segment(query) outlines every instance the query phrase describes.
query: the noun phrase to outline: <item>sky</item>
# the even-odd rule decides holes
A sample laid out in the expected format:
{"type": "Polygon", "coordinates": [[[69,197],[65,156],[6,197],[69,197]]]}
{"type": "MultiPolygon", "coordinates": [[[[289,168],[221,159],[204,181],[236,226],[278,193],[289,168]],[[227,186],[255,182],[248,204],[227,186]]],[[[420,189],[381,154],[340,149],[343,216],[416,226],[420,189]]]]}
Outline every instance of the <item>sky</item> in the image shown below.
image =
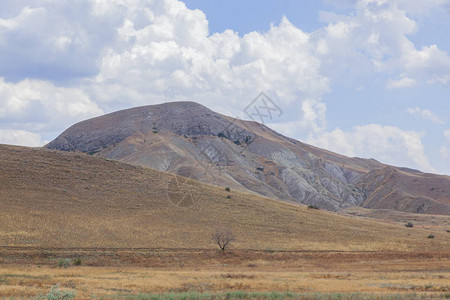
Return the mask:
{"type": "Polygon", "coordinates": [[[42,147],[74,123],[121,109],[173,101],[196,101],[218,112],[243,119],[253,119],[247,109],[257,106],[261,91],[279,111],[261,121],[278,132],[310,144],[352,157],[374,158],[384,163],[450,176],[450,0],[248,0],[244,1],[230,0],[76,0],[1,0],[0,5],[0,143],[42,147]]]}

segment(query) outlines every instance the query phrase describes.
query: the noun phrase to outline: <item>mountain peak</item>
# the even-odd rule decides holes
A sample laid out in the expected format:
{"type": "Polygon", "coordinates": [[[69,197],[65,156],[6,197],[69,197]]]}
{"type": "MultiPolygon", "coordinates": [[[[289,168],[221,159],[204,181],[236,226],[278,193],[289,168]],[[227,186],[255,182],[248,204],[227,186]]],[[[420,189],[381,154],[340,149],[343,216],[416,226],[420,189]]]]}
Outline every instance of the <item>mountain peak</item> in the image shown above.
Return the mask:
{"type": "Polygon", "coordinates": [[[67,151],[79,151],[94,155],[173,173],[206,182],[279,199],[315,205],[325,209],[336,210],[350,206],[359,206],[381,208],[393,208],[410,212],[437,213],[443,214],[450,213],[450,192],[444,186],[450,186],[450,177],[433,175],[385,165],[374,160],[347,157],[308,145],[283,136],[261,124],[239,120],[219,114],[195,102],[171,102],[163,104],[145,106],[123,110],[81,122],[72,126],[45,147],[67,151]],[[417,189],[419,181],[421,188],[417,189]]]}
{"type": "MultiPolygon", "coordinates": [[[[88,153],[94,153],[113,145],[116,145],[132,135],[141,134],[145,135],[151,132],[158,132],[162,130],[168,130],[179,135],[187,136],[202,135],[211,135],[216,136],[225,130],[234,119],[216,113],[204,106],[195,102],[187,101],[181,102],[171,102],[155,105],[150,105],[122,110],[91,119],[75,124],[65,131],[53,141],[45,147],[55,149],[66,151],[72,151],[76,150],[88,153]]],[[[241,137],[234,136],[229,138],[244,139],[244,133],[241,137]]],[[[253,136],[248,131],[248,136],[253,136]]],[[[241,132],[247,132],[242,128],[241,132]]]]}

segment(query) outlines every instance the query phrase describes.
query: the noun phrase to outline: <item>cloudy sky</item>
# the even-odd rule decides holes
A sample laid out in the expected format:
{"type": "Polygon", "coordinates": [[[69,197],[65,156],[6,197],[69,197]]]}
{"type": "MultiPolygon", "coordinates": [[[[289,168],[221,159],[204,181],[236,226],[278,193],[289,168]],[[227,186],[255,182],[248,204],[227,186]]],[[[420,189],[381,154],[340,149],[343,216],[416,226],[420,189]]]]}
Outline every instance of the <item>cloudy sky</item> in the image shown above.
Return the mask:
{"type": "Polygon", "coordinates": [[[201,103],[216,111],[245,119],[244,109],[263,90],[283,112],[265,123],[277,131],[305,142],[350,156],[373,158],[389,164],[450,175],[450,0],[245,0],[187,0],[183,2],[175,0],[0,0],[0,143],[40,146],[51,140],[73,123],[120,109],[170,101],[190,100],[201,103]]]}

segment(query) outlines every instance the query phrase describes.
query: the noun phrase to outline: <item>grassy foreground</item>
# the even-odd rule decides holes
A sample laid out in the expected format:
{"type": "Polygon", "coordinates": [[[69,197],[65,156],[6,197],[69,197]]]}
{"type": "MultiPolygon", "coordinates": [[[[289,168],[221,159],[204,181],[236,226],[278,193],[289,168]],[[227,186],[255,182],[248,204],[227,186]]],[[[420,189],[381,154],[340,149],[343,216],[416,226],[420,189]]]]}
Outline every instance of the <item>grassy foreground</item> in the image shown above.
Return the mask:
{"type": "Polygon", "coordinates": [[[308,253],[286,254],[264,252],[257,255],[237,252],[226,257],[221,254],[200,257],[194,255],[196,262],[181,256],[177,262],[173,263],[171,255],[166,253],[167,257],[160,257],[160,267],[141,267],[146,264],[145,258],[133,255],[121,257],[110,256],[110,261],[100,259],[98,263],[115,261],[115,266],[102,265],[88,266],[94,262],[83,259],[81,266],[69,265],[58,265],[59,260],[46,261],[41,265],[7,264],[0,265],[0,297],[31,298],[47,294],[52,286],[59,285],[60,290],[75,294],[77,299],[263,299],[437,299],[444,299],[450,297],[450,260],[448,255],[431,254],[391,253],[378,254],[362,253],[308,253]]]}

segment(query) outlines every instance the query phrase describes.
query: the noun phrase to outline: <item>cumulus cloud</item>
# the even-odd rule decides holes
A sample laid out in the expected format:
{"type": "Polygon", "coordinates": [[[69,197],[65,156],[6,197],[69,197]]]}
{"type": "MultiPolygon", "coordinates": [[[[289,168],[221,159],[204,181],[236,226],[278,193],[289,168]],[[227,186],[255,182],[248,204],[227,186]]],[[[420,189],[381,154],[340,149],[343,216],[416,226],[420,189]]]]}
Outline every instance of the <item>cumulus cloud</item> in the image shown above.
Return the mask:
{"type": "MultiPolygon", "coordinates": [[[[270,127],[288,136],[300,136],[304,137],[304,141],[318,147],[327,149],[342,154],[353,157],[374,158],[384,163],[397,166],[407,166],[429,172],[436,172],[436,169],[432,167],[425,152],[425,147],[422,141],[425,133],[405,130],[392,126],[385,126],[378,124],[372,124],[357,126],[348,131],[337,128],[331,131],[326,131],[326,106],[324,103],[312,101],[305,101],[302,106],[299,121],[285,122],[273,124],[269,124],[270,127]]],[[[443,133],[450,138],[450,131],[443,133]]],[[[429,117],[429,115],[425,113],[425,116],[429,117]]],[[[425,110],[418,110],[422,112],[425,110]]]]}
{"type": "Polygon", "coordinates": [[[126,96],[141,103],[147,94],[171,98],[195,97],[208,100],[211,95],[246,96],[250,89],[252,98],[258,90],[273,89],[281,100],[288,102],[303,97],[317,100],[329,90],[328,74],[339,78],[342,72],[358,74],[362,72],[382,71],[399,72],[397,79],[390,79],[388,86],[394,88],[411,86],[422,80],[434,83],[448,84],[450,59],[446,53],[433,44],[417,50],[407,36],[417,31],[417,24],[408,14],[423,12],[446,4],[448,0],[417,1],[405,0],[386,1],[378,0],[342,1],[354,6],[355,12],[346,16],[322,12],[321,19],[328,24],[323,28],[309,34],[294,26],[285,18],[266,33],[253,32],[241,37],[231,30],[210,35],[206,16],[199,10],[188,9],[183,2],[175,0],[154,1],[142,0],[82,0],[70,5],[70,14],[66,2],[53,0],[26,0],[17,5],[8,0],[4,7],[5,14],[0,16],[0,47],[1,59],[0,74],[8,80],[18,81],[30,77],[55,81],[79,78],[94,78],[89,86],[89,92],[104,101],[126,96]]]}
{"type": "Polygon", "coordinates": [[[450,85],[450,57],[446,52],[441,50],[435,45],[424,46],[420,51],[412,48],[405,52],[401,57],[402,69],[408,74],[429,83],[437,83],[445,86],[450,85]]]}
{"type": "Polygon", "coordinates": [[[33,133],[28,131],[20,130],[16,130],[0,129],[0,143],[7,144],[36,147],[42,146],[48,142],[43,140],[42,140],[39,134],[33,133]]]}
{"type": "Polygon", "coordinates": [[[316,54],[316,46],[310,40],[310,35],[296,27],[285,18],[265,32],[251,32],[241,37],[231,29],[221,33],[210,34],[206,17],[202,11],[188,9],[183,2],[175,0],[154,1],[142,0],[82,0],[70,6],[70,12],[65,1],[45,0],[31,1],[23,0],[21,5],[10,3],[0,16],[0,74],[3,78],[0,83],[7,94],[2,100],[3,126],[8,121],[11,128],[37,131],[54,126],[55,131],[60,130],[70,121],[125,107],[180,100],[193,100],[225,113],[236,115],[261,91],[270,91],[276,103],[298,107],[306,99],[303,109],[307,112],[309,106],[321,107],[320,98],[330,90],[328,78],[320,73],[321,61],[316,54]],[[64,95],[70,93],[64,106],[71,109],[58,114],[61,105],[54,103],[55,95],[64,95]],[[77,118],[55,117],[69,114],[77,114],[77,118]],[[59,93],[51,94],[51,89],[56,89],[59,93]],[[87,109],[92,113],[82,115],[87,109]],[[20,94],[17,101],[14,94],[20,94]],[[44,121],[50,115],[52,120],[44,121]]]}
{"type": "Polygon", "coordinates": [[[274,123],[268,124],[271,128],[284,134],[288,136],[298,136],[311,137],[316,135],[321,134],[325,131],[327,123],[326,116],[326,112],[327,108],[325,103],[311,99],[307,99],[301,103],[301,107],[297,121],[285,122],[274,123]]]}
{"type": "Polygon", "coordinates": [[[231,30],[210,35],[206,15],[199,10],[188,9],[183,2],[175,0],[154,1],[142,0],[81,0],[69,9],[77,13],[69,13],[66,1],[47,0],[25,1],[17,4],[4,5],[6,13],[0,17],[0,58],[3,62],[0,67],[0,74],[8,80],[19,81],[26,78],[49,79],[53,81],[85,79],[79,86],[106,109],[142,104],[153,98],[157,101],[195,100],[216,108],[226,109],[222,103],[226,99],[229,104],[241,103],[243,99],[251,100],[261,90],[271,90],[279,101],[287,103],[299,102],[304,99],[320,100],[323,95],[330,91],[330,79],[338,81],[342,78],[358,79],[361,73],[380,72],[399,73],[386,83],[389,88],[411,87],[422,81],[433,83],[448,84],[450,77],[449,69],[450,59],[446,53],[433,45],[417,50],[407,36],[417,30],[416,22],[407,15],[415,11],[424,11],[446,4],[444,0],[425,1],[389,1],[374,0],[346,1],[354,6],[355,12],[349,15],[322,13],[321,19],[328,24],[323,28],[309,34],[294,26],[285,18],[266,33],[251,32],[241,37],[231,30]]]}
{"type": "Polygon", "coordinates": [[[98,71],[98,59],[105,47],[115,40],[116,28],[122,23],[117,14],[96,14],[94,8],[97,1],[81,0],[70,4],[66,1],[46,0],[16,1],[21,3],[11,4],[4,4],[4,10],[10,14],[0,19],[0,75],[10,81],[20,81],[26,78],[47,79],[54,81],[61,81],[90,76],[94,76],[98,71]]]}
{"type": "Polygon", "coordinates": [[[150,11],[163,11],[162,15],[148,14],[139,28],[135,28],[136,17],[143,6],[130,7],[123,25],[119,30],[119,38],[126,46],[108,48],[103,56],[99,73],[88,88],[96,97],[105,103],[128,99],[135,104],[145,103],[150,97],[159,101],[190,100],[194,99],[213,108],[227,109],[224,105],[241,107],[244,100],[249,102],[261,91],[270,90],[277,100],[287,104],[306,98],[320,99],[329,89],[327,78],[320,74],[320,61],[315,55],[315,50],[309,42],[309,35],[291,24],[286,18],[265,33],[252,32],[240,38],[237,33],[230,30],[212,35],[208,35],[208,23],[205,16],[202,12],[187,9],[183,3],[176,1],[166,1],[166,7],[158,8],[161,2],[153,2],[146,8],[150,11]]]}
{"type": "MultiPolygon", "coordinates": [[[[78,89],[57,87],[47,81],[31,80],[27,79],[16,83],[9,83],[0,77],[0,128],[22,130],[36,133],[38,132],[47,133],[60,130],[78,121],[104,113],[85,93],[78,89]]],[[[30,136],[19,130],[17,138],[22,137],[29,141],[30,136]]]]}
{"type": "Polygon", "coordinates": [[[436,170],[431,166],[425,153],[424,146],[422,142],[423,133],[403,130],[399,128],[391,126],[384,126],[377,124],[371,124],[362,126],[355,126],[351,131],[346,132],[338,128],[330,132],[327,132],[317,137],[307,140],[314,145],[350,156],[357,156],[367,158],[374,158],[388,164],[400,166],[411,166],[424,171],[435,172],[436,170]]]}
{"type": "Polygon", "coordinates": [[[422,109],[418,107],[414,107],[416,108],[409,108],[406,110],[409,114],[417,116],[425,120],[427,120],[437,124],[444,124],[444,121],[437,116],[436,114],[431,111],[427,109],[422,109]]]}
{"type": "Polygon", "coordinates": [[[322,59],[330,64],[323,63],[325,74],[339,79],[343,72],[355,79],[360,75],[375,73],[385,74],[391,78],[386,81],[386,87],[390,89],[411,87],[421,83],[450,85],[450,56],[435,45],[424,46],[419,50],[409,38],[409,35],[416,33],[418,29],[417,23],[411,16],[425,13],[434,9],[441,8],[450,2],[446,0],[426,1],[396,0],[392,1],[378,0],[360,0],[358,1],[343,1],[354,5],[355,11],[348,15],[341,15],[325,12],[321,12],[321,20],[328,24],[325,29],[314,32],[313,36],[322,51],[317,52],[322,55],[322,59]]]}

